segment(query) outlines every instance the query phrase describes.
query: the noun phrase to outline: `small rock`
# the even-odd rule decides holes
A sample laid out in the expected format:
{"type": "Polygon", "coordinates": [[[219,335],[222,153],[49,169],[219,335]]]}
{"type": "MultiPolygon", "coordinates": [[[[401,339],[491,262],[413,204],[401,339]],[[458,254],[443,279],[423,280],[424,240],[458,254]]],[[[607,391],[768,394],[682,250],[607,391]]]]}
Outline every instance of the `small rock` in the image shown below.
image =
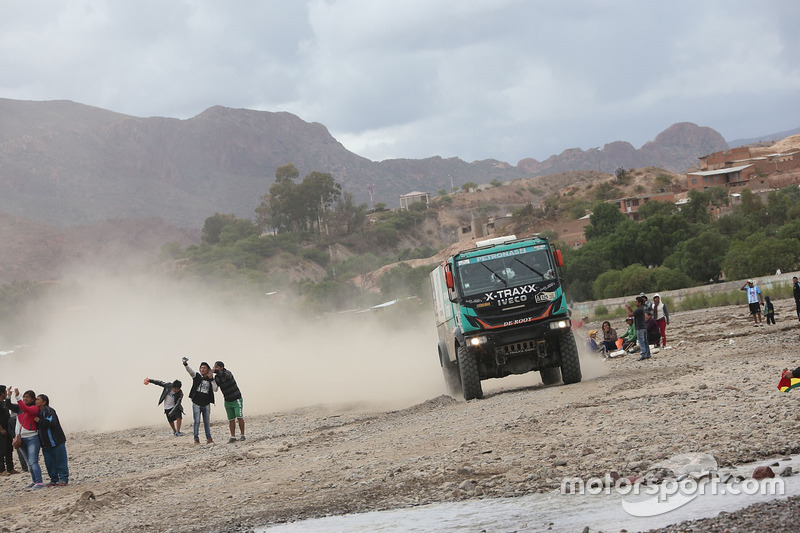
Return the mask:
{"type": "Polygon", "coordinates": [[[469,467],[462,467],[457,469],[456,473],[459,475],[464,475],[469,476],[474,475],[475,471],[473,468],[469,467]]]}
{"type": "Polygon", "coordinates": [[[791,466],[787,466],[781,471],[779,475],[782,477],[791,477],[793,474],[793,470],[791,466]]]}
{"type": "Polygon", "coordinates": [[[774,478],[775,474],[773,470],[768,466],[758,466],[754,471],[752,475],[753,479],[759,480],[767,478],[774,478]]]}
{"type": "Polygon", "coordinates": [[[465,480],[458,486],[459,490],[467,492],[471,492],[475,490],[476,485],[475,484],[472,480],[465,480]]]}

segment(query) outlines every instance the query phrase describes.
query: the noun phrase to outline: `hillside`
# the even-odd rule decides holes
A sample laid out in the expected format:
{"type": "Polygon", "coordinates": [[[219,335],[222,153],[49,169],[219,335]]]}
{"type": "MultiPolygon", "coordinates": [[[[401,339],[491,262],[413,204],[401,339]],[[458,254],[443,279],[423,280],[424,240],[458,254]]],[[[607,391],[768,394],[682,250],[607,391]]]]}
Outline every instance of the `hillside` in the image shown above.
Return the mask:
{"type": "Polygon", "coordinates": [[[525,158],[517,166],[494,160],[467,162],[457,158],[399,159],[374,162],[347,151],[321,124],[305,122],[293,114],[213,107],[188,120],[134,117],[66,101],[33,102],[0,99],[0,211],[59,227],[90,224],[107,219],[159,217],[173,226],[198,228],[206,217],[218,211],[249,218],[272,182],[276,168],[291,161],[303,176],[313,171],[328,172],[361,202],[368,201],[367,185],[374,184],[375,201],[396,207],[398,196],[414,190],[433,192],[470,182],[507,181],[569,171],[588,170],[611,172],[619,166],[630,168],[651,165],[681,171],[703,154],[728,147],[717,132],[688,123],[675,124],[638,150],[623,141],[607,144],[603,150],[570,149],[541,163],[525,158]]]}
{"type": "Polygon", "coordinates": [[[28,280],[56,280],[73,273],[71,269],[80,268],[85,272],[86,265],[97,265],[109,271],[114,271],[144,268],[155,261],[163,244],[173,241],[184,247],[200,241],[200,229],[189,230],[172,227],[160,219],[144,219],[110,220],[95,224],[62,229],[0,212],[0,284],[28,280]]]}

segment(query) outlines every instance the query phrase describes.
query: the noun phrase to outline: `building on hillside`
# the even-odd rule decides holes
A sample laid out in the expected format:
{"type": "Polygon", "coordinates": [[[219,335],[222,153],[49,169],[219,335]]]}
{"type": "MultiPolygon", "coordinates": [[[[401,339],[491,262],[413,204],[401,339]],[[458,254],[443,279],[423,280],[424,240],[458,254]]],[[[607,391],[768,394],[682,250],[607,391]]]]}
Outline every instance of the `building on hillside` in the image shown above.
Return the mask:
{"type": "Polygon", "coordinates": [[[728,189],[732,192],[747,188],[753,191],[768,189],[778,189],[800,183],[800,151],[793,151],[760,155],[754,155],[749,147],[740,147],[729,150],[713,153],[699,158],[699,171],[687,173],[687,185],[690,190],[695,189],[704,190],[709,187],[718,186],[728,189]]]}
{"type": "Polygon", "coordinates": [[[416,191],[415,191],[399,196],[400,204],[400,209],[406,210],[409,209],[412,204],[417,203],[424,203],[427,209],[430,203],[430,194],[416,191]]]}
{"type": "Polygon", "coordinates": [[[470,222],[459,226],[458,231],[458,240],[462,241],[494,235],[497,231],[506,226],[513,221],[513,217],[510,213],[505,215],[486,217],[476,217],[472,215],[470,222]]]}
{"type": "Polygon", "coordinates": [[[610,201],[616,204],[620,211],[630,219],[636,221],[641,220],[638,211],[641,206],[651,201],[675,203],[676,199],[675,193],[669,192],[663,192],[654,194],[635,197],[627,197],[610,201]]]}
{"type": "Polygon", "coordinates": [[[739,166],[692,172],[687,173],[687,185],[690,190],[705,190],[714,186],[731,189],[748,187],[749,182],[757,175],[754,164],[747,164],[739,166]]]}
{"type": "Polygon", "coordinates": [[[586,243],[585,232],[585,228],[590,222],[591,213],[586,215],[576,220],[572,220],[556,225],[552,228],[558,235],[557,239],[567,243],[571,248],[576,249],[581,247],[586,243]]]}

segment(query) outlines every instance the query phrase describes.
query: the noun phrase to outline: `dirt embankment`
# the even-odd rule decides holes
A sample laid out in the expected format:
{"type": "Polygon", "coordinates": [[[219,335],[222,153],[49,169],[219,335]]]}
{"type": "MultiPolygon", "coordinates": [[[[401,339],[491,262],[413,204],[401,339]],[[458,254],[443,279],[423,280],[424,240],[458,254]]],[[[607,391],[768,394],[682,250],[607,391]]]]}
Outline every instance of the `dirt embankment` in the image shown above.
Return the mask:
{"type": "MultiPolygon", "coordinates": [[[[314,516],[408,506],[430,502],[509,496],[555,489],[564,476],[598,477],[613,469],[624,475],[645,471],[651,463],[685,452],[711,452],[722,466],[769,456],[800,452],[796,393],[782,394],[775,389],[781,368],[798,364],[797,345],[800,327],[793,313],[793,302],[778,301],[778,325],[754,328],[744,305],[673,315],[667,338],[677,347],[657,353],[651,361],[639,362],[631,355],[608,361],[584,357],[584,382],[569,386],[543,387],[533,374],[487,384],[485,400],[465,402],[441,396],[401,410],[385,411],[366,404],[321,405],[247,418],[248,441],[226,444],[227,426],[217,408],[212,432],[218,444],[191,446],[191,437],[173,437],[165,424],[104,433],[70,433],[68,444],[72,481],[67,488],[50,488],[32,493],[20,490],[29,480],[24,474],[0,478],[3,502],[0,525],[6,531],[228,531],[314,516]]],[[[184,430],[191,431],[191,414],[186,416],[184,430]]]]}

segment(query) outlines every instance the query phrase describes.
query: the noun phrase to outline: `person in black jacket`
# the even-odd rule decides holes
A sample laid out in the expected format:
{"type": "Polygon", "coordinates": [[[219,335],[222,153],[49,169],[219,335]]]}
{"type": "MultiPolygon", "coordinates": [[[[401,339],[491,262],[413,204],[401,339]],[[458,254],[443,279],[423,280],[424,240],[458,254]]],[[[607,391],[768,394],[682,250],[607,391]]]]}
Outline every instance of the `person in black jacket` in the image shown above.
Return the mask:
{"type": "Polygon", "coordinates": [[[182,419],[183,410],[181,402],[183,397],[183,393],[181,389],[182,385],[179,379],[172,382],[165,382],[148,378],[144,378],[144,385],[152,384],[163,387],[158,404],[164,403],[165,414],[173,433],[176,437],[184,436],[180,431],[182,419]]]}
{"type": "Polygon", "coordinates": [[[0,475],[4,476],[17,473],[14,468],[13,459],[12,432],[9,426],[10,416],[8,404],[6,401],[7,395],[7,390],[5,385],[0,385],[0,475]]]}
{"type": "Polygon", "coordinates": [[[199,445],[199,428],[201,417],[203,421],[204,429],[208,444],[213,444],[210,429],[210,405],[215,403],[214,392],[218,387],[210,371],[210,367],[207,362],[201,362],[199,368],[200,372],[195,372],[188,364],[188,357],[183,357],[182,362],[187,372],[193,379],[190,391],[189,396],[193,403],[193,415],[194,421],[193,432],[195,445],[199,445]]]}
{"type": "MultiPolygon", "coordinates": [[[[8,424],[9,436],[12,442],[16,435],[16,428],[17,416],[20,410],[17,404],[11,402],[10,395],[13,388],[9,385],[6,389],[7,397],[5,401],[5,407],[10,411],[10,416],[8,424]]],[[[19,460],[22,472],[26,473],[29,471],[23,448],[20,448],[16,450],[17,459],[19,460]]],[[[18,472],[11,469],[10,474],[15,474],[18,472]]]]}
{"type": "Polygon", "coordinates": [[[235,380],[232,373],[226,369],[222,361],[216,361],[214,368],[214,378],[216,382],[223,394],[225,407],[229,424],[230,434],[229,443],[237,442],[235,430],[237,419],[241,435],[239,440],[243,441],[246,440],[245,433],[245,424],[243,416],[243,402],[241,393],[235,380]]]}
{"type": "Polygon", "coordinates": [[[69,481],[68,459],[65,445],[66,439],[56,411],[49,404],[49,397],[44,394],[40,394],[36,397],[35,404],[39,411],[39,416],[33,419],[37,424],[42,453],[46,469],[51,481],[45,486],[66,486],[69,481]]]}

